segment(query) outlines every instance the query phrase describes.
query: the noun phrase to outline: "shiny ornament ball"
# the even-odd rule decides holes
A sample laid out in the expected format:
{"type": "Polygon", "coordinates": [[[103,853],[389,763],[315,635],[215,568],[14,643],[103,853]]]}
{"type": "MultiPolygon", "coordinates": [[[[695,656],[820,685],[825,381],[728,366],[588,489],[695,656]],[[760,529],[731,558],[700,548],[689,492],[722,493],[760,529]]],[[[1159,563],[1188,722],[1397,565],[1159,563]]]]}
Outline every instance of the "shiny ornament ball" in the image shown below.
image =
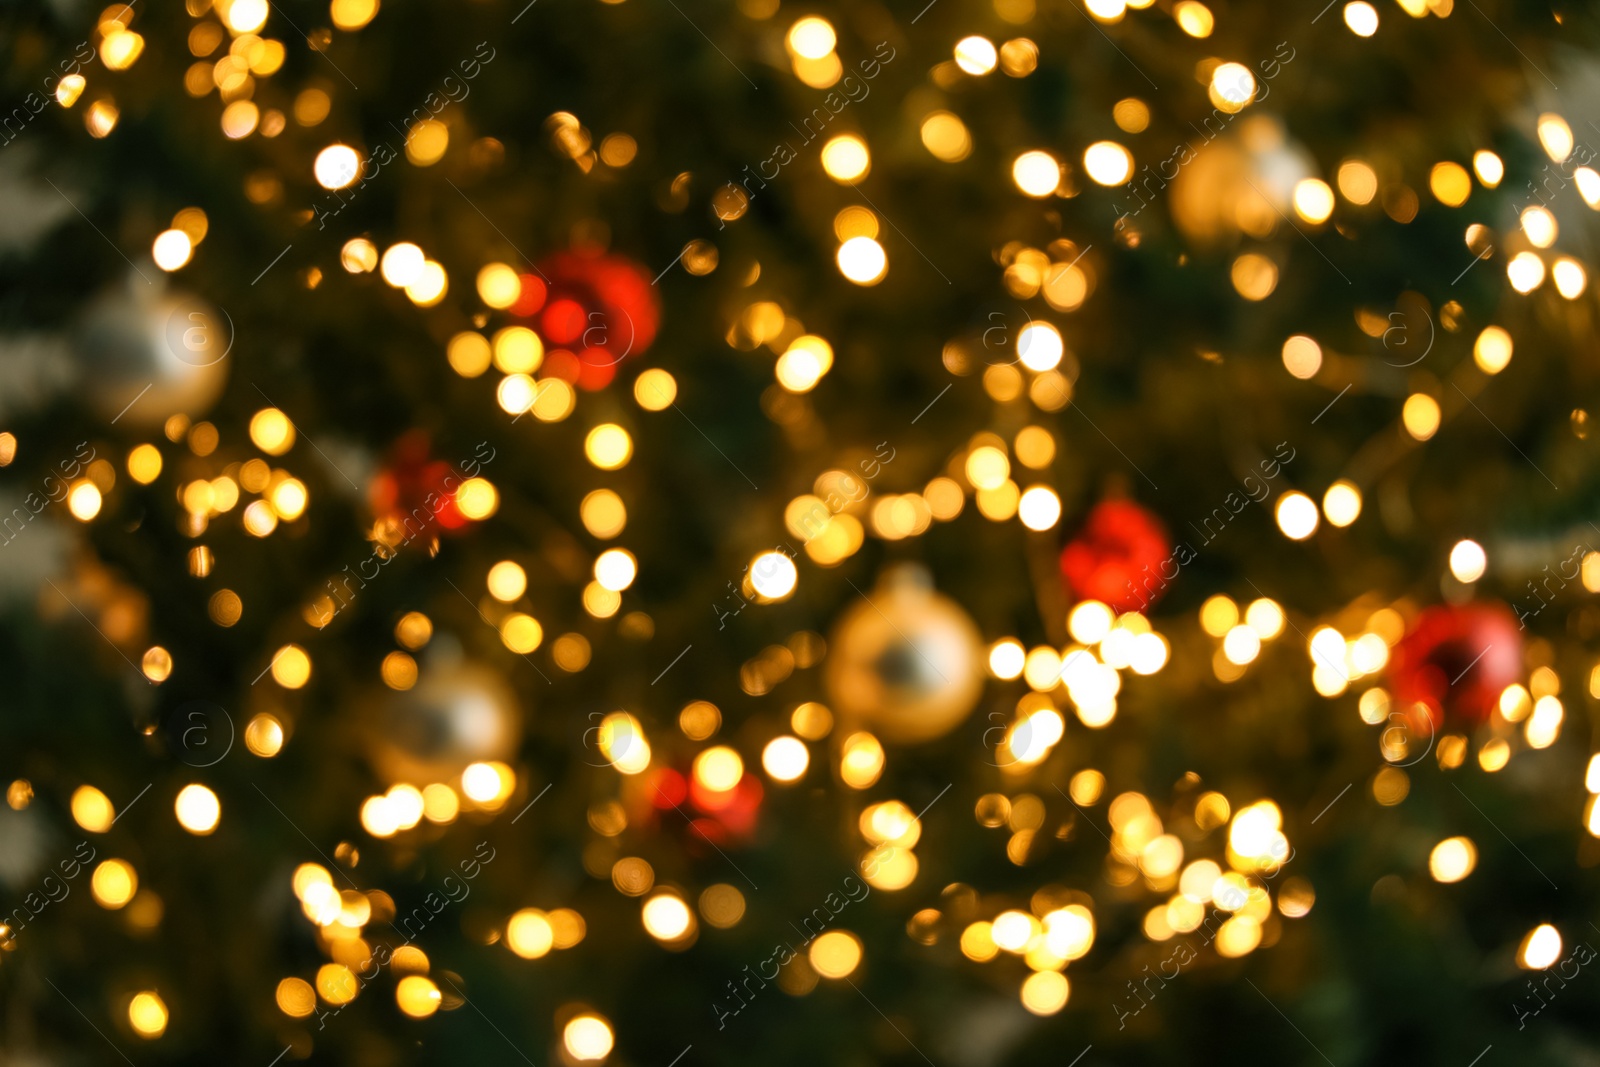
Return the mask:
{"type": "Polygon", "coordinates": [[[836,623],[829,644],[825,682],[836,712],[892,743],[920,743],[946,735],[968,716],[979,699],[983,685],[981,637],[973,621],[956,602],[934,591],[925,572],[916,567],[891,570],[868,597],[848,608],[836,623]]]}
{"type": "Polygon", "coordinates": [[[209,410],[220,395],[227,380],[227,358],[233,342],[233,326],[225,314],[192,295],[145,283],[136,277],[107,289],[91,303],[71,337],[82,388],[88,400],[107,420],[134,427],[158,427],[175,413],[197,418],[209,410]]]}
{"type": "Polygon", "coordinates": [[[372,713],[373,761],[378,773],[389,782],[420,784],[454,781],[470,763],[508,759],[515,753],[521,733],[521,715],[511,691],[494,672],[475,664],[453,664],[441,667],[425,663],[416,687],[403,692],[385,693],[372,713]]]}

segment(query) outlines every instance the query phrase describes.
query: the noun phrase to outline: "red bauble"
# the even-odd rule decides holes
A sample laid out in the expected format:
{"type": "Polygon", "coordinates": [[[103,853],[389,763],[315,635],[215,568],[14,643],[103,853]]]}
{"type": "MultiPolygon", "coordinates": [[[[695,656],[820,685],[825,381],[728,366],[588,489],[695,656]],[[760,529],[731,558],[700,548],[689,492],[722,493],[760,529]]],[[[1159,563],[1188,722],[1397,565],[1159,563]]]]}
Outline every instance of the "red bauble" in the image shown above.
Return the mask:
{"type": "Polygon", "coordinates": [[[630,803],[635,823],[654,824],[681,834],[686,845],[698,853],[708,841],[722,847],[742,844],[752,836],[756,829],[764,795],[760,779],[746,772],[732,789],[720,793],[707,790],[689,774],[670,768],[649,771],[629,780],[630,803]]]}
{"type": "Polygon", "coordinates": [[[1484,721],[1492,713],[1503,689],[1519,680],[1522,663],[1521,634],[1511,610],[1500,602],[1475,602],[1456,607],[1436,605],[1422,612],[1392,654],[1389,671],[1394,696],[1401,710],[1412,716],[1414,726],[1430,732],[1448,722],[1471,727],[1484,721]],[[1424,709],[1426,721],[1414,709],[1424,709]]]}
{"type": "Polygon", "coordinates": [[[540,275],[523,275],[521,296],[511,311],[533,321],[550,351],[545,360],[545,373],[565,380],[587,390],[598,390],[609,384],[622,360],[644,353],[655,339],[660,317],[659,297],[644,268],[627,257],[582,250],[558,253],[540,264],[540,275]]]}
{"type": "Polygon", "coordinates": [[[428,435],[421,431],[410,431],[394,444],[387,465],[374,478],[369,488],[369,501],[377,518],[397,525],[400,536],[409,541],[418,535],[433,536],[441,531],[457,531],[470,523],[455,505],[455,492],[466,477],[446,462],[432,458],[428,435]]]}
{"type": "Polygon", "coordinates": [[[1161,573],[1162,566],[1170,564],[1172,551],[1166,530],[1156,516],[1136,503],[1124,500],[1106,500],[1093,507],[1083,527],[1061,554],[1061,573],[1069,598],[1101,600],[1117,611],[1144,610],[1157,600],[1174,575],[1161,573]]]}

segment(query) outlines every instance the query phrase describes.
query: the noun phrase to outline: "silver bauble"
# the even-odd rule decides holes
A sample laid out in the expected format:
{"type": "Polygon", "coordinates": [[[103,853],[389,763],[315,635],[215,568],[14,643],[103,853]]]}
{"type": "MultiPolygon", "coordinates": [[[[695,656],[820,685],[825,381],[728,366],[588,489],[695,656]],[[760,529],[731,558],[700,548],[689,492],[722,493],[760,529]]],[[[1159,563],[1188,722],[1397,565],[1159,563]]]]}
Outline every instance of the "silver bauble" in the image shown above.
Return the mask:
{"type": "Polygon", "coordinates": [[[163,287],[161,280],[146,282],[137,275],[102,292],[88,307],[71,338],[84,396],[109,420],[142,427],[159,426],[175,413],[198,418],[216,402],[227,380],[226,360],[233,343],[233,326],[226,314],[192,295],[163,287]]]}

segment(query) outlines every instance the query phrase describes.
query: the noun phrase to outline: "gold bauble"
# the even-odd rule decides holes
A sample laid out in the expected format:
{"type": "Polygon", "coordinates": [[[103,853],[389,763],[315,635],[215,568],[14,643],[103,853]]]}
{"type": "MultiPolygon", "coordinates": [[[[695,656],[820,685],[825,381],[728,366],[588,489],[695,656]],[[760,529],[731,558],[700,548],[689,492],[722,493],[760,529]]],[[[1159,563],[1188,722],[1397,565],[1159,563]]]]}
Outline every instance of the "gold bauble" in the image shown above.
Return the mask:
{"type": "Polygon", "coordinates": [[[454,780],[471,763],[512,758],[517,749],[521,731],[520,713],[513,694],[499,676],[479,664],[447,663],[424,663],[419,682],[412,689],[401,692],[385,691],[371,711],[372,757],[377,773],[387,781],[420,784],[454,780]]]}
{"type": "Polygon", "coordinates": [[[954,601],[934,591],[925,569],[904,565],[886,572],[873,592],[846,610],[836,623],[829,644],[824,680],[835,710],[848,721],[860,724],[887,742],[918,743],[940,738],[960,724],[975,707],[983,686],[981,637],[970,616],[954,601]]]}

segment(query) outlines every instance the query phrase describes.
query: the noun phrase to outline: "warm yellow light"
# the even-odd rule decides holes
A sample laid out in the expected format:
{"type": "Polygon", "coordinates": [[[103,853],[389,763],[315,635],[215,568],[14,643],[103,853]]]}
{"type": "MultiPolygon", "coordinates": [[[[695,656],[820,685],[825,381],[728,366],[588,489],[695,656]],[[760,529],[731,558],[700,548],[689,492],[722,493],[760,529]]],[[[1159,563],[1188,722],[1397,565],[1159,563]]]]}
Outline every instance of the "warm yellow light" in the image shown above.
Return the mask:
{"type": "Polygon", "coordinates": [[[1457,163],[1449,161],[1442,161],[1434,166],[1430,173],[1430,188],[1436,198],[1447,206],[1456,207],[1466,202],[1471,192],[1471,179],[1466,169],[1457,163]]]}
{"type": "Polygon", "coordinates": [[[998,54],[993,42],[982,36],[975,35],[964,38],[957,42],[954,51],[955,62],[966,73],[978,76],[985,75],[993,71],[998,61],[998,54]]]}
{"type": "Polygon", "coordinates": [[[521,283],[517,272],[507,264],[495,262],[484,266],[479,272],[476,279],[476,288],[480,297],[487,306],[498,309],[508,308],[517,302],[521,294],[521,283]]]}
{"type": "Polygon", "coordinates": [[[1292,199],[1296,213],[1304,220],[1311,223],[1321,223],[1331,216],[1335,203],[1333,190],[1326,182],[1315,178],[1306,178],[1299,181],[1294,187],[1292,199]]]}
{"type": "Polygon", "coordinates": [[[108,859],[95,868],[91,880],[92,895],[101,906],[111,910],[120,909],[132,899],[137,889],[138,883],[136,871],[129,863],[120,859],[108,859]]]}
{"type": "Polygon", "coordinates": [[[220,822],[220,802],[215,793],[204,785],[191,784],[184,787],[178,794],[175,801],[175,812],[180,825],[189,832],[198,836],[210,835],[220,822]]]}
{"type": "Polygon", "coordinates": [[[282,749],[285,739],[285,733],[281,722],[271,714],[263,712],[253,716],[247,724],[244,735],[247,748],[254,755],[265,758],[273,757],[282,749]]]}
{"type": "Polygon", "coordinates": [[[769,742],[763,749],[762,764],[768,775],[778,782],[795,782],[804,775],[809,765],[809,752],[804,743],[797,738],[789,736],[781,736],[769,742]]]}
{"type": "Polygon", "coordinates": [[[1377,191],[1377,176],[1371,166],[1361,160],[1347,160],[1341,165],[1337,175],[1337,183],[1341,193],[1354,204],[1363,205],[1371,202],[1377,191]]]}
{"type": "Polygon", "coordinates": [[[646,901],[641,912],[641,918],[647,932],[658,940],[666,942],[676,941],[685,937],[690,933],[693,920],[692,912],[681,898],[671,892],[661,892],[646,901]]]}
{"type": "Polygon", "coordinates": [[[367,238],[353,238],[343,245],[341,251],[341,264],[348,272],[353,274],[370,272],[378,266],[379,256],[375,245],[367,238]]]}
{"type": "Polygon", "coordinates": [[[256,33],[264,26],[269,10],[268,0],[233,0],[217,7],[218,14],[235,34],[239,35],[256,33]]]}
{"type": "Polygon", "coordinates": [[[496,332],[492,340],[492,360],[495,367],[506,374],[524,374],[537,370],[544,360],[544,348],[542,340],[533,330],[523,326],[508,326],[496,332]]]}
{"type": "Polygon", "coordinates": [[[1359,517],[1362,507],[1362,496],[1359,490],[1351,481],[1339,480],[1332,484],[1325,493],[1323,500],[1323,511],[1329,522],[1336,527],[1348,527],[1359,517]]]}
{"type": "Polygon", "coordinates": [[[1449,557],[1449,566],[1452,573],[1457,580],[1464,583],[1476,582],[1486,572],[1487,560],[1485,552],[1481,545],[1469,539],[1464,539],[1454,544],[1449,557]]]}
{"type": "Polygon", "coordinates": [[[480,477],[469,479],[462,483],[456,492],[455,501],[457,508],[464,517],[475,521],[484,519],[494,514],[498,506],[498,493],[494,486],[485,479],[480,477]]]}
{"type": "Polygon", "coordinates": [[[442,265],[432,260],[426,260],[416,280],[405,288],[406,295],[412,302],[421,307],[430,307],[441,301],[448,289],[448,277],[442,265]]]}
{"type": "Polygon", "coordinates": [[[80,827],[90,832],[103,833],[109,830],[115,818],[115,813],[109,800],[103,792],[90,785],[82,785],[75,790],[70,799],[70,806],[73,817],[80,827]]]}
{"type": "Polygon", "coordinates": [[[1185,33],[1196,38],[1204,38],[1210,35],[1214,27],[1214,16],[1208,7],[1197,0],[1181,0],[1172,11],[1176,22],[1185,33]]]}
{"type": "Polygon", "coordinates": [[[1063,339],[1056,327],[1047,322],[1035,321],[1023,327],[1018,336],[1017,343],[1018,360],[1028,369],[1037,372],[1052,370],[1061,362],[1065,351],[1063,339]]]}
{"type": "Polygon", "coordinates": [[[1237,292],[1247,300],[1262,301],[1276,289],[1279,274],[1278,267],[1269,257],[1255,253],[1245,253],[1234,260],[1230,272],[1231,280],[1237,292]]]}
{"type": "Polygon", "coordinates": [[[885,276],[888,266],[886,253],[882,245],[873,238],[864,236],[856,236],[842,243],[837,251],[836,260],[840,272],[849,280],[859,285],[868,286],[876,284],[885,276]]]}
{"type": "Polygon", "coordinates": [[[1518,964],[1526,969],[1546,969],[1555,963],[1562,953],[1562,939],[1558,931],[1551,924],[1541,924],[1532,930],[1522,941],[1518,954],[1518,964]]]}
{"type": "Polygon", "coordinates": [[[672,405],[677,395],[677,382],[670,372],[656,367],[643,371],[635,381],[633,392],[636,402],[646,411],[661,411],[672,405]]]}
{"type": "Polygon", "coordinates": [[[1557,259],[1551,269],[1552,279],[1559,294],[1565,299],[1574,300],[1583,294],[1587,283],[1586,270],[1576,259],[1564,256],[1557,259]]]}
{"type": "Polygon", "coordinates": [[[1512,286],[1517,292],[1525,294],[1539,287],[1544,281],[1546,269],[1544,263],[1535,253],[1524,251],[1512,257],[1507,266],[1507,276],[1512,286]]]}
{"type": "Polygon", "coordinates": [[[83,522],[88,522],[98,515],[102,505],[102,496],[98,487],[91,481],[85,479],[73,484],[68,494],[68,508],[73,517],[83,522]]]}
{"type": "Polygon", "coordinates": [[[1456,836],[1441,841],[1432,848],[1429,859],[1430,872],[1436,881],[1443,883],[1459,882],[1470,874],[1476,866],[1477,852],[1472,841],[1464,836],[1456,836]]]}
{"type": "Polygon", "coordinates": [[[295,440],[294,427],[286,415],[278,409],[269,407],[254,413],[249,424],[249,435],[253,443],[264,452],[270,455],[282,455],[291,448],[295,440]]]}
{"type": "Polygon", "coordinates": [[[1275,508],[1276,521],[1281,531],[1292,540],[1304,540],[1314,533],[1318,524],[1318,510],[1316,504],[1305,494],[1295,490],[1281,495],[1275,508]]]}
{"type": "Polygon", "coordinates": [[[920,131],[922,143],[933,156],[942,161],[952,163],[962,161],[970,155],[972,148],[970,132],[959,117],[950,112],[941,110],[930,113],[923,120],[920,131]]]}
{"type": "Polygon", "coordinates": [[[830,930],[820,935],[812,942],[809,952],[809,960],[814,970],[823,977],[832,979],[843,978],[854,972],[861,960],[863,952],[860,940],[851,932],[840,930],[830,930]]]}
{"type": "Polygon", "coordinates": [[[1415,393],[1408,397],[1402,409],[1402,421],[1408,433],[1417,440],[1422,441],[1430,439],[1440,427],[1442,415],[1438,402],[1432,397],[1423,393],[1415,393]]]}
{"type": "Polygon", "coordinates": [[[796,587],[798,579],[798,571],[792,559],[784,553],[777,551],[767,551],[755,557],[749,568],[750,582],[756,593],[766,600],[775,601],[788,597],[796,587]]]}
{"type": "Polygon", "coordinates": [[[1049,1016],[1057,1013],[1066,1005],[1069,995],[1069,982],[1061,973],[1052,970],[1034,972],[1024,981],[1020,993],[1021,1002],[1030,1013],[1040,1016],[1049,1016]]]}
{"type": "Polygon", "coordinates": [[[413,974],[401,978],[396,987],[396,1003],[403,1013],[414,1018],[425,1018],[432,1015],[439,1010],[442,1002],[442,994],[437,985],[426,976],[413,974]]]}
{"type": "Polygon", "coordinates": [[[595,427],[588,434],[585,440],[585,454],[593,465],[604,470],[616,470],[627,464],[631,458],[633,447],[631,437],[622,427],[612,423],[606,423],[595,427]]]}
{"type": "Polygon", "coordinates": [[[513,953],[524,959],[537,959],[547,954],[553,946],[554,940],[553,928],[546,914],[541,910],[529,908],[520,910],[511,916],[506,927],[506,945],[513,953]]]}
{"type": "Polygon", "coordinates": [[[129,1023],[139,1036],[149,1039],[159,1038],[165,1032],[168,1022],[168,1011],[161,997],[153,991],[144,991],[135,995],[129,1003],[128,1012],[129,1023]]]}
{"type": "Polygon", "coordinates": [[[389,247],[383,254],[380,261],[380,274],[388,284],[396,288],[404,288],[418,281],[423,274],[426,258],[421,248],[412,242],[401,242],[389,247]]]}
{"type": "Polygon", "coordinates": [[[1573,134],[1569,125],[1562,117],[1553,113],[1545,113],[1538,116],[1537,131],[1539,139],[1552,161],[1563,164],[1571,154],[1574,146],[1573,134]]]}
{"type": "Polygon", "coordinates": [[[701,786],[712,792],[726,792],[737,786],[744,772],[742,759],[735,750],[727,746],[716,746],[699,753],[693,764],[694,777],[701,786]]]}
{"type": "Polygon", "coordinates": [[[152,244],[152,256],[156,265],[164,271],[176,271],[188,263],[192,255],[193,244],[189,235],[181,230],[169,229],[158,235],[152,244]]]}
{"type": "Polygon", "coordinates": [[[311,674],[312,666],[309,656],[298,645],[289,644],[282,647],[272,659],[270,670],[275,681],[284,688],[295,689],[303,687],[307,682],[311,674]]]}
{"type": "Polygon", "coordinates": [[[625,549],[618,548],[605,551],[596,559],[593,569],[594,578],[601,586],[614,592],[619,592],[631,586],[637,574],[637,562],[634,556],[625,549]]]}
{"type": "Polygon", "coordinates": [[[1355,0],[1344,7],[1344,21],[1351,31],[1360,37],[1371,37],[1378,29],[1379,17],[1375,8],[1364,0],[1355,0]]]}
{"type": "Polygon", "coordinates": [[[1100,141],[1092,144],[1086,148],[1083,157],[1085,171],[1091,179],[1100,185],[1109,187],[1124,184],[1133,172],[1134,161],[1130,152],[1120,144],[1109,141],[1100,141]]]}
{"type": "Polygon", "coordinates": [[[1013,181],[1023,193],[1033,198],[1045,198],[1054,193],[1061,181],[1060,165],[1050,153],[1040,150],[1030,150],[1017,156],[1012,167],[1013,181]]]}
{"type": "Polygon", "coordinates": [[[1520,215],[1520,225],[1528,240],[1537,248],[1548,248],[1553,244],[1558,234],[1558,227],[1553,213],[1541,205],[1527,207],[1520,215]]]}
{"type": "Polygon", "coordinates": [[[486,580],[487,589],[495,599],[509,603],[519,598],[527,588],[527,575],[522,567],[513,561],[506,560],[498,562],[490,568],[486,580]]]}
{"type": "Polygon", "coordinates": [[[1497,374],[1507,366],[1513,354],[1513,342],[1509,332],[1498,326],[1492,325],[1485,328],[1478,337],[1474,345],[1474,359],[1479,368],[1489,374],[1497,374]]]}
{"type": "Polygon", "coordinates": [[[354,183],[361,169],[361,158],[354,149],[344,144],[334,144],[321,149],[313,164],[314,176],[318,184],[328,190],[344,189],[354,183]]]}
{"type": "Polygon", "coordinates": [[[405,151],[408,160],[415,166],[426,167],[437,163],[447,151],[449,140],[449,129],[446,124],[434,119],[423,119],[410,127],[406,134],[405,151]]]}
{"type": "Polygon", "coordinates": [[[810,16],[799,20],[792,25],[786,37],[786,46],[795,55],[806,60],[819,60],[832,53],[838,40],[832,24],[820,17],[810,16]]]}
{"type": "Polygon", "coordinates": [[[1321,348],[1312,338],[1302,335],[1294,335],[1286,340],[1282,348],[1282,360],[1286,369],[1296,378],[1309,379],[1315,376],[1321,368],[1323,358],[1321,348]]]}
{"type": "Polygon", "coordinates": [[[611,1027],[604,1019],[594,1013],[585,1013],[575,1017],[567,1023],[563,1031],[563,1042],[566,1050],[573,1059],[586,1062],[604,1060],[610,1053],[614,1045],[614,1037],[611,1027]]]}
{"type": "Polygon", "coordinates": [[[870,154],[865,142],[858,136],[848,134],[831,138],[821,149],[821,163],[829,177],[842,184],[850,184],[859,180],[867,174],[870,168],[870,154]]]}
{"type": "Polygon", "coordinates": [[[1241,110],[1254,99],[1258,86],[1254,76],[1248,67],[1236,62],[1226,62],[1218,65],[1213,72],[1208,91],[1211,101],[1221,110],[1228,113],[1235,113],[1241,110]]]}
{"type": "Polygon", "coordinates": [[[1022,675],[1025,663],[1025,650],[1019,642],[1013,639],[1008,638],[997,642],[991,647],[988,662],[991,673],[997,678],[1004,680],[1013,680],[1022,675]]]}
{"type": "Polygon", "coordinates": [[[1473,157],[1473,168],[1481,183],[1488,188],[1494,188],[1498,186],[1504,177],[1504,164],[1500,157],[1494,152],[1487,150],[1478,150],[1473,157]]]}
{"type": "Polygon", "coordinates": [[[1261,642],[1260,635],[1249,625],[1239,625],[1230,630],[1224,637],[1223,648],[1224,655],[1230,662],[1241,666],[1252,662],[1259,654],[1261,642]]]}
{"type": "Polygon", "coordinates": [[[876,783],[883,771],[885,756],[881,743],[871,734],[863,731],[852,734],[845,740],[840,763],[840,775],[846,785],[856,789],[866,789],[876,783]]]}
{"type": "Polygon", "coordinates": [[[1286,623],[1286,618],[1282,609],[1277,603],[1269,598],[1259,598],[1248,605],[1245,614],[1245,624],[1264,640],[1273,639],[1281,633],[1286,623]]]}
{"type": "Polygon", "coordinates": [[[977,489],[996,489],[1007,481],[1010,471],[1009,460],[1003,451],[993,446],[983,445],[972,450],[967,457],[964,468],[967,479],[977,489]]]}
{"type": "Polygon", "coordinates": [[[1042,485],[1031,487],[1023,492],[1018,502],[1018,516],[1024,526],[1031,530],[1042,531],[1053,528],[1060,519],[1062,508],[1060,498],[1051,488],[1042,485]]]}

